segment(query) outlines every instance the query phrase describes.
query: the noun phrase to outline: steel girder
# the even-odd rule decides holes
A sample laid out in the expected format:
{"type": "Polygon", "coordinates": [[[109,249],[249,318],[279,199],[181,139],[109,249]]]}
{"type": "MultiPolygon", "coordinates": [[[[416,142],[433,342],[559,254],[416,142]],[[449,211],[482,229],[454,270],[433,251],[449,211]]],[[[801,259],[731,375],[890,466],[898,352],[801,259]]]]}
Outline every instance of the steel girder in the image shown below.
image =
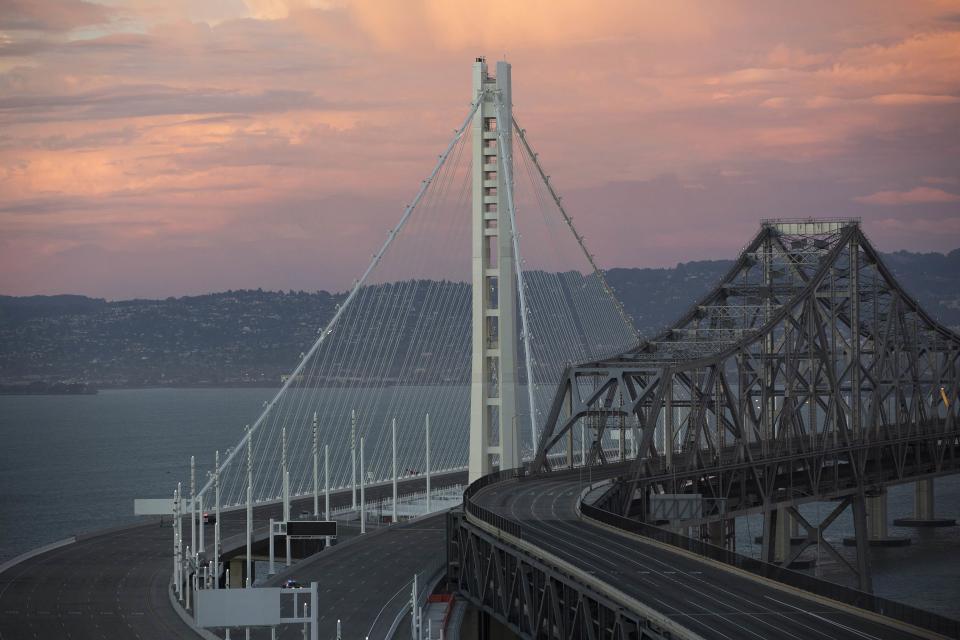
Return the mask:
{"type": "Polygon", "coordinates": [[[458,594],[511,629],[518,636],[532,640],[663,640],[676,637],[581,582],[468,521],[462,512],[449,512],[447,517],[448,563],[448,578],[456,587],[458,594]]]}
{"type": "Polygon", "coordinates": [[[591,435],[589,464],[604,464],[603,447],[610,447],[608,429],[623,424],[632,434],[634,463],[607,496],[607,508],[646,519],[645,497],[653,493],[701,493],[713,500],[713,516],[730,516],[760,506],[868,492],[883,484],[960,470],[958,458],[960,371],[960,337],[935,322],[897,283],[855,220],[767,221],[719,285],[669,329],[629,351],[609,359],[568,367],[563,376],[546,423],[533,470],[547,469],[554,449],[581,422],[591,435]]]}

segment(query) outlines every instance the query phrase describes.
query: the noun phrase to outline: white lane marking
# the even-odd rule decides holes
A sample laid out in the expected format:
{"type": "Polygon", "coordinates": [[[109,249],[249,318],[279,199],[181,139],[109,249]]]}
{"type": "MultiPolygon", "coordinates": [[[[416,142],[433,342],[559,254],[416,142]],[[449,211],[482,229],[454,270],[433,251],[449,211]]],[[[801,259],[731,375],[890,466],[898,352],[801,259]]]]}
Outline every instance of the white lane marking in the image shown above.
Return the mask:
{"type": "MultiPolygon", "coordinates": [[[[662,576],[667,580],[683,586],[697,594],[734,609],[738,613],[746,613],[728,604],[674,577],[666,577],[666,571],[658,571],[653,572],[662,576]]],[[[670,569],[676,569],[661,559],[653,557],[613,540],[607,540],[614,545],[670,569]]],[[[779,613],[782,617],[816,634],[829,638],[830,636],[822,630],[802,624],[799,620],[790,617],[785,613],[779,613]]],[[[608,552],[640,567],[647,567],[635,559],[626,555],[613,551],[607,546],[602,548],[608,552]]],[[[754,605],[753,601],[731,591],[727,595],[754,605]]],[[[759,623],[769,626],[795,638],[796,637],[766,621],[756,618],[759,623]]],[[[551,526],[541,519],[538,523],[543,527],[553,529],[563,533],[563,528],[556,526],[551,526]]],[[[701,577],[691,575],[692,580],[708,585],[708,581],[701,577]]],[[[556,497],[551,502],[550,509],[552,514],[556,517],[556,497]]],[[[536,504],[540,498],[536,496],[529,508],[532,515],[536,504]]],[[[591,553],[585,547],[583,551],[602,560],[599,554],[591,553]]],[[[516,519],[516,512],[513,505],[511,505],[511,512],[516,519]]],[[[599,543],[594,541],[590,543],[595,547],[600,547],[599,543]]],[[[774,610],[768,609],[767,612],[777,614],[774,610]]],[[[553,547],[558,550],[562,552],[561,548],[553,547]]]]}
{"type": "MultiPolygon", "coordinates": [[[[670,569],[674,568],[661,559],[651,556],[617,541],[611,539],[607,541],[615,546],[670,569]]],[[[799,620],[790,617],[784,612],[780,613],[768,608],[765,613],[777,614],[794,623],[818,635],[831,638],[827,633],[819,629],[802,624],[799,620]]],[[[727,591],[727,595],[751,605],[757,604],[753,600],[740,595],[732,591],[727,591]]],[[[646,566],[635,559],[613,551],[613,554],[639,566],[646,566]]],[[[686,583],[685,586],[696,593],[718,602],[720,601],[686,583]]],[[[695,581],[702,583],[707,586],[713,586],[705,579],[690,572],[690,577],[695,581]]],[[[541,520],[542,526],[562,531],[559,527],[552,527],[541,520]]],[[[551,511],[555,514],[556,498],[551,505],[551,511]]],[[[682,585],[676,578],[666,578],[672,581],[682,585]]],[[[761,624],[773,625],[758,619],[761,624]]],[[[739,613],[744,613],[728,604],[732,608],[739,613]]],[[[662,575],[669,572],[664,571],[663,573],[655,572],[662,575]]]]}
{"type": "MultiPolygon", "coordinates": [[[[796,638],[798,640],[803,640],[800,638],[782,629],[767,621],[757,618],[752,614],[746,611],[742,611],[734,606],[704,592],[703,593],[692,587],[688,587],[692,590],[720,605],[728,607],[738,614],[745,614],[755,619],[759,623],[770,627],[792,638],[796,638]]],[[[769,613],[777,613],[771,610],[769,613]]],[[[730,615],[732,614],[726,613],[724,615],[730,615]]]]}
{"type": "Polygon", "coordinates": [[[763,596],[772,601],[782,605],[787,606],[796,610],[833,625],[864,638],[871,640],[881,640],[877,637],[847,626],[833,620],[824,617],[791,604],[780,601],[767,595],[763,596]]]}
{"type": "MultiPolygon", "coordinates": [[[[533,500],[529,507],[531,515],[532,515],[537,502],[540,498],[542,494],[540,494],[535,491],[531,491],[531,495],[533,500]]],[[[561,557],[565,556],[572,557],[570,554],[561,548],[549,543],[545,543],[548,547],[552,547],[561,557]]],[[[516,510],[516,501],[511,501],[510,508],[510,514],[515,520],[520,520],[516,510]]],[[[686,615],[678,609],[667,604],[651,595],[647,594],[652,598],[668,608],[676,612],[680,615],[686,615]]],[[[550,507],[552,513],[556,514],[555,508],[557,498],[554,498],[550,507]]],[[[583,551],[602,560],[601,556],[584,548],[583,551]]],[[[706,627],[701,621],[698,621],[691,617],[690,620],[696,624],[706,627]]],[[[634,560],[628,559],[628,561],[641,567],[646,566],[634,560]]],[[[657,584],[650,579],[646,579],[654,588],[657,584]]],[[[559,527],[550,527],[554,529],[559,527]]]]}
{"type": "Polygon", "coordinates": [[[390,603],[404,590],[410,588],[410,581],[401,586],[399,590],[385,603],[378,613],[373,622],[368,632],[367,637],[372,633],[376,624],[383,612],[390,603]]]}
{"type": "MultiPolygon", "coordinates": [[[[691,614],[681,612],[655,596],[650,596],[653,600],[657,602],[662,606],[668,609],[673,609],[677,611],[676,615],[689,618],[693,621],[698,623],[702,626],[706,627],[703,623],[694,619],[691,614]]],[[[728,640],[733,640],[733,639],[712,627],[708,627],[712,633],[718,635],[728,640]]],[[[667,615],[673,615],[672,613],[667,615]]]]}
{"type": "Polygon", "coordinates": [[[753,631],[748,628],[741,625],[726,617],[718,612],[713,612],[692,600],[688,599],[687,602],[693,606],[701,609],[711,615],[718,615],[720,618],[742,630],[763,640],[764,636],[762,636],[753,631]]]}

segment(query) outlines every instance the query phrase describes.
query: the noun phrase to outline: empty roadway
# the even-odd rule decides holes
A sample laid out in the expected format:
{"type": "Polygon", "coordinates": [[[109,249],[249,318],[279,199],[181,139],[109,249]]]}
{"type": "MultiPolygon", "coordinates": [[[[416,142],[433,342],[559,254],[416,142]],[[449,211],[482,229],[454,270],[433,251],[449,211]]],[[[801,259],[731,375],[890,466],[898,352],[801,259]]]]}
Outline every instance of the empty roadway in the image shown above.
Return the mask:
{"type": "MultiPolygon", "coordinates": [[[[162,640],[197,637],[170,607],[167,590],[172,572],[172,534],[169,524],[160,528],[155,520],[149,524],[91,536],[25,560],[0,574],[0,640],[66,638],[162,640]]],[[[246,513],[241,509],[222,513],[222,534],[225,538],[243,531],[246,513]]],[[[255,508],[255,526],[265,526],[271,517],[279,518],[281,509],[279,503],[255,508]]],[[[465,482],[464,471],[434,476],[434,488],[465,482]]],[[[390,484],[367,488],[367,498],[371,501],[391,495],[390,484]]],[[[423,490],[424,478],[418,477],[400,482],[404,493],[423,490]]],[[[331,494],[331,507],[349,504],[350,494],[349,490],[331,494]]],[[[312,498],[293,500],[292,513],[312,504],[312,498]]],[[[205,531],[208,551],[212,548],[212,526],[205,531]]],[[[391,594],[381,594],[384,602],[391,594]]],[[[183,531],[189,535],[189,523],[183,531]]]]}
{"type": "Polygon", "coordinates": [[[522,524],[524,541],[585,571],[629,596],[670,617],[704,638],[727,640],[755,639],[824,640],[842,639],[863,640],[900,640],[920,637],[786,590],[779,589],[701,561],[581,519],[576,508],[583,485],[576,479],[566,480],[511,480],[489,485],[474,496],[473,502],[522,524]]]}

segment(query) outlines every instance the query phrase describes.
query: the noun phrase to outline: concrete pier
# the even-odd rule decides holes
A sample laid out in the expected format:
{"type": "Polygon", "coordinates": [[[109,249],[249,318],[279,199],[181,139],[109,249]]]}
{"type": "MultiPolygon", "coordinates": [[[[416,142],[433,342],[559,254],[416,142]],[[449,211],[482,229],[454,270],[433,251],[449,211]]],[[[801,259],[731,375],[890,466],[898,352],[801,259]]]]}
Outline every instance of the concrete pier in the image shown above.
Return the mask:
{"type": "Polygon", "coordinates": [[[956,526],[956,520],[948,518],[936,518],[935,513],[935,505],[934,480],[930,479],[918,480],[915,484],[915,491],[914,514],[913,518],[899,518],[894,521],[894,525],[902,527],[915,527],[920,528],[933,527],[956,526]]]}
{"type": "Polygon", "coordinates": [[[789,558],[791,550],[791,542],[792,518],[785,508],[780,507],[778,511],[775,530],[774,551],[774,561],[778,563],[783,563],[789,558]]]}
{"type": "MultiPolygon", "coordinates": [[[[911,538],[902,536],[890,536],[888,531],[887,491],[884,487],[878,495],[866,497],[868,544],[875,547],[884,547],[905,546],[911,544],[911,538]]],[[[856,539],[851,536],[843,539],[844,546],[856,546],[856,539]]]]}

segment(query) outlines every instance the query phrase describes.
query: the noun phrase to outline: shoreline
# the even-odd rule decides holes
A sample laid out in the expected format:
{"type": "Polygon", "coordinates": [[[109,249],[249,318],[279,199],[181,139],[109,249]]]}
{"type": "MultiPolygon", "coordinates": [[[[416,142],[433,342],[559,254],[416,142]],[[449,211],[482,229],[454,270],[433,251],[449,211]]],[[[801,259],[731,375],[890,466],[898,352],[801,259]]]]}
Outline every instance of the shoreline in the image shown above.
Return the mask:
{"type": "Polygon", "coordinates": [[[15,396],[73,396],[96,395],[102,391],[170,389],[175,390],[198,389],[278,389],[280,386],[269,386],[265,383],[239,383],[235,384],[183,384],[161,385],[88,385],[86,389],[82,391],[32,390],[15,388],[15,386],[0,386],[0,397],[15,396]]]}
{"type": "MultiPolygon", "coordinates": [[[[178,390],[201,389],[253,389],[276,390],[280,388],[281,384],[271,385],[261,382],[254,383],[194,384],[126,385],[88,385],[96,391],[84,393],[55,392],[16,390],[0,385],[0,397],[27,396],[69,396],[94,395],[101,391],[130,390],[154,390],[165,389],[178,390]]],[[[370,389],[388,388],[407,385],[398,385],[394,382],[380,384],[342,384],[308,387],[312,389],[355,389],[359,388],[370,389]]],[[[461,382],[430,383],[424,382],[414,386],[421,387],[448,387],[469,386],[469,381],[461,382]]]]}

